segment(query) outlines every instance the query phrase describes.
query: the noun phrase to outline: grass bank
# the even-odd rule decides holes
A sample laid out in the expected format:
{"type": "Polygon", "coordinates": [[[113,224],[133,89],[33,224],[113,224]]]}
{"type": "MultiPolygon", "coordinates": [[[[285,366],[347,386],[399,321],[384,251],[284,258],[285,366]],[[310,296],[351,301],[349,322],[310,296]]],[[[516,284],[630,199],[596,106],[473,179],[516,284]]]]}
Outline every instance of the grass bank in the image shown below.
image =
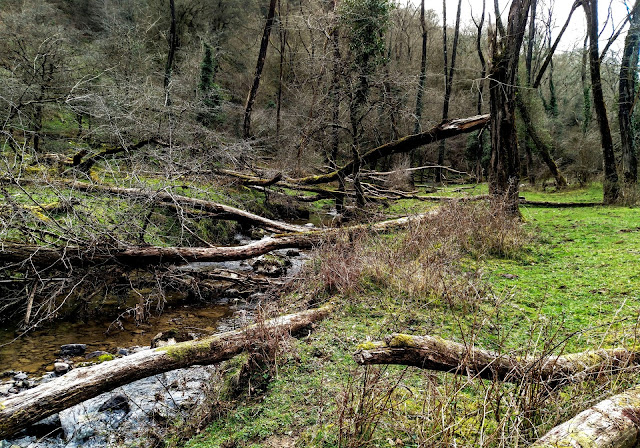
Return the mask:
{"type": "MultiPolygon", "coordinates": [[[[185,445],[191,448],[218,447],[340,447],[515,446],[529,443],[545,431],[606,395],[639,382],[635,372],[600,378],[550,391],[538,384],[506,384],[397,366],[364,368],[356,365],[351,356],[359,347],[394,332],[429,334],[492,349],[511,355],[571,352],[599,347],[635,344],[640,294],[640,232],[637,209],[612,207],[569,209],[523,208],[524,225],[511,222],[484,205],[447,206],[436,220],[401,233],[373,237],[367,234],[331,247],[320,248],[304,279],[280,305],[285,308],[300,302],[333,301],[337,312],[304,338],[291,340],[279,353],[269,374],[271,380],[262,393],[245,393],[232,399],[218,394],[218,407],[226,409],[208,428],[185,445]]],[[[562,194],[565,201],[592,197],[597,186],[562,194]]],[[[553,194],[533,193],[544,200],[555,200],[553,194]]]]}

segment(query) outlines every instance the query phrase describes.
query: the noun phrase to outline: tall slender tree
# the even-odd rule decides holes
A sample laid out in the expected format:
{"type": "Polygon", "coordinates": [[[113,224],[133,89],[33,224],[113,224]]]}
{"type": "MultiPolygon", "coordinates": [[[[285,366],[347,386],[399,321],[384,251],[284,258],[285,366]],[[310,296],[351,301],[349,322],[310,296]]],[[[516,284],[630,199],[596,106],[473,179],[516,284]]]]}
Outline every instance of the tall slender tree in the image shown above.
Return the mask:
{"type": "Polygon", "coordinates": [[[637,184],[637,151],[635,143],[632,115],[637,83],[638,56],[640,51],[640,0],[637,0],[633,8],[630,12],[630,27],[626,36],[620,70],[619,93],[619,106],[618,115],[621,139],[623,176],[625,183],[637,184]]]}
{"type": "Polygon", "coordinates": [[[603,185],[604,189],[603,200],[605,204],[615,203],[619,198],[620,190],[612,137],[607,115],[601,77],[601,60],[598,42],[599,36],[598,13],[598,0],[584,0],[583,5],[587,20],[587,31],[589,38],[589,56],[591,85],[593,104],[595,111],[600,132],[604,166],[604,180],[603,185]]]}
{"type": "MultiPolygon", "coordinates": [[[[449,119],[449,108],[452,90],[453,79],[455,67],[459,37],[459,33],[461,12],[462,0],[458,0],[456,17],[450,64],[448,60],[447,34],[446,11],[446,0],[443,0],[443,45],[444,67],[445,91],[442,118],[443,121],[449,119]]],[[[442,140],[439,145],[438,158],[438,164],[440,167],[444,165],[444,161],[446,149],[446,140],[442,140]]],[[[437,167],[435,182],[442,182],[442,169],[437,167]]]]}
{"type": "Polygon", "coordinates": [[[270,34],[274,23],[275,9],[277,4],[277,0],[270,0],[270,2],[262,37],[254,76],[252,84],[246,102],[244,115],[243,134],[243,138],[249,138],[251,134],[251,116],[253,107],[258,91],[266,57],[270,34]]]}
{"type": "Polygon", "coordinates": [[[421,0],[420,19],[422,33],[421,60],[419,81],[416,99],[415,116],[414,133],[416,134],[420,132],[421,128],[421,121],[423,109],[423,99],[426,82],[427,68],[427,54],[428,32],[425,17],[425,0],[421,0]]]}

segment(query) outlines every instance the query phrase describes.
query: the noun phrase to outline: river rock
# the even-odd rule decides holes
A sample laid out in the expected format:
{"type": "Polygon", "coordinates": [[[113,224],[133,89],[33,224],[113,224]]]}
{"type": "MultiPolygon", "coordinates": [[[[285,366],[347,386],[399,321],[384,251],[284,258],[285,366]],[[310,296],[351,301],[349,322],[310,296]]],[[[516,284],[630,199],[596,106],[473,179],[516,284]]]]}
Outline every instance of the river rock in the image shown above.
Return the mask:
{"type": "Polygon", "coordinates": [[[62,426],[59,414],[55,414],[30,426],[25,430],[28,435],[33,436],[40,438],[46,437],[50,437],[54,438],[63,434],[62,426]]]}
{"type": "Polygon", "coordinates": [[[63,375],[68,372],[71,368],[70,364],[63,362],[56,362],[54,365],[54,369],[55,373],[59,375],[63,375]]]}
{"type": "Polygon", "coordinates": [[[67,344],[61,346],[60,353],[61,356],[81,356],[85,354],[87,346],[86,344],[67,344]]]}
{"type": "Polygon", "coordinates": [[[167,331],[159,333],[152,339],[151,344],[151,348],[164,347],[162,346],[172,345],[179,342],[183,342],[192,340],[196,339],[195,334],[187,332],[183,330],[172,329],[167,331]]]}
{"type": "Polygon", "coordinates": [[[27,374],[23,372],[19,372],[13,376],[13,380],[17,382],[18,381],[24,381],[28,379],[28,375],[27,374]]]}
{"type": "Polygon", "coordinates": [[[118,394],[113,396],[102,404],[98,409],[99,412],[107,412],[124,411],[126,415],[130,411],[130,407],[128,398],[122,394],[118,394]]]}
{"type": "Polygon", "coordinates": [[[86,359],[90,359],[98,357],[104,355],[108,355],[109,353],[105,351],[95,351],[85,355],[85,356],[86,359]]]}
{"type": "Polygon", "coordinates": [[[128,356],[130,352],[128,349],[124,348],[118,348],[117,350],[117,354],[121,356],[128,356]]]}

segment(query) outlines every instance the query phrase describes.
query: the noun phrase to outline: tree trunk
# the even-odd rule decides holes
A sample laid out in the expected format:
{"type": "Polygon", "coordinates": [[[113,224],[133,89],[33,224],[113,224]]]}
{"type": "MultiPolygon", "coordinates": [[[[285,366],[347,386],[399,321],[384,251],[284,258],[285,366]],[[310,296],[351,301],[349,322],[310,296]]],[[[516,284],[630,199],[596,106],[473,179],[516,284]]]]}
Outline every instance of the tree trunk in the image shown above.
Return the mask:
{"type": "Polygon", "coordinates": [[[589,54],[592,97],[600,132],[604,163],[604,178],[603,185],[604,189],[603,202],[606,204],[611,204],[617,202],[620,193],[618,181],[618,177],[612,137],[608,121],[602,86],[601,75],[601,62],[598,45],[599,34],[598,19],[598,0],[584,0],[583,4],[587,19],[587,27],[589,38],[589,54]]]}
{"type": "MultiPolygon", "coordinates": [[[[477,29],[476,44],[476,49],[481,66],[481,71],[478,89],[478,93],[476,105],[476,112],[478,115],[482,114],[484,86],[484,78],[486,77],[487,67],[486,61],[482,49],[482,32],[485,18],[486,0],[483,0],[483,7],[480,20],[477,24],[474,20],[477,29]]],[[[474,153],[475,161],[475,170],[476,180],[478,183],[482,182],[483,176],[482,160],[484,152],[484,147],[482,139],[482,133],[478,133],[478,136],[474,153]]]]}
{"type": "Polygon", "coordinates": [[[555,161],[551,155],[552,151],[551,145],[545,142],[538,132],[533,122],[523,98],[517,97],[517,106],[525,125],[528,137],[531,139],[536,146],[539,152],[541,157],[549,169],[555,180],[558,188],[564,188],[568,185],[565,177],[561,173],[555,161]]]}
{"type": "MultiPolygon", "coordinates": [[[[527,87],[530,87],[532,82],[532,72],[533,56],[536,32],[536,18],[537,0],[533,0],[531,6],[528,41],[527,44],[526,61],[525,65],[526,69],[526,83],[527,87]]],[[[533,157],[531,145],[531,138],[528,134],[525,139],[525,159],[526,163],[522,170],[522,174],[528,178],[530,185],[535,185],[535,175],[533,165],[533,157]]]]}
{"type": "Polygon", "coordinates": [[[262,38],[253,81],[250,91],[247,98],[244,115],[243,136],[245,138],[249,138],[251,134],[250,130],[251,124],[251,115],[254,102],[257,94],[264,65],[268,46],[270,33],[274,22],[275,8],[278,0],[270,0],[270,3],[262,38]]]}
{"type": "Polygon", "coordinates": [[[512,357],[431,336],[415,336],[400,334],[393,334],[381,342],[363,344],[363,348],[353,355],[359,365],[386,364],[393,364],[414,366],[424,369],[476,376],[480,378],[508,382],[519,382],[524,381],[537,382],[541,381],[557,384],[573,381],[580,381],[597,376],[605,372],[609,373],[623,370],[640,362],[640,353],[632,352],[621,348],[591,351],[561,356],[536,357],[538,356],[512,357]]]}
{"type": "MultiPolygon", "coordinates": [[[[278,0],[279,26],[279,34],[280,46],[279,50],[280,54],[279,65],[279,74],[278,78],[277,99],[276,124],[276,138],[279,139],[281,127],[281,111],[283,87],[284,73],[285,53],[287,41],[287,26],[282,19],[283,15],[280,0],[278,0]]],[[[288,23],[288,14],[286,19],[288,23]]],[[[288,2],[287,4],[287,10],[288,8],[288,2]]]]}
{"type": "Polygon", "coordinates": [[[421,60],[419,81],[416,99],[415,117],[414,134],[418,134],[421,130],[421,121],[423,109],[423,99],[426,82],[427,68],[427,53],[428,33],[425,18],[425,1],[421,0],[421,15],[420,15],[422,34],[421,60]]]}
{"type": "Polygon", "coordinates": [[[489,76],[490,82],[491,131],[492,149],[490,179],[490,193],[495,197],[506,202],[507,209],[514,213],[518,212],[519,184],[519,159],[517,141],[516,121],[515,119],[518,63],[530,6],[532,0],[512,0],[507,27],[507,33],[500,39],[495,35],[490,37],[492,41],[492,65],[489,76]]]}
{"type": "Polygon", "coordinates": [[[117,195],[148,198],[172,203],[177,203],[219,215],[219,219],[236,220],[234,221],[242,222],[272,231],[283,232],[299,232],[308,230],[304,227],[273,220],[230,206],[214,202],[171,193],[164,191],[154,191],[135,188],[129,188],[92,184],[75,181],[73,182],[62,182],[58,184],[76,190],[90,192],[102,192],[110,194],[117,195]]]}
{"type": "MultiPolygon", "coordinates": [[[[427,131],[417,134],[404,137],[396,141],[385,144],[371,150],[360,156],[360,164],[371,164],[379,159],[393,154],[406,153],[416,148],[448,138],[482,129],[485,126],[490,122],[490,115],[479,115],[462,119],[455,119],[446,121],[439,124],[427,131]]],[[[354,173],[354,161],[353,161],[330,173],[289,180],[291,183],[304,184],[319,184],[332,182],[338,180],[340,176],[345,176],[354,173]]]]}
{"type": "Polygon", "coordinates": [[[357,231],[385,231],[406,226],[413,222],[420,222],[436,213],[432,212],[426,214],[378,222],[373,224],[359,225],[339,229],[309,230],[305,228],[305,232],[290,234],[283,234],[265,238],[242,246],[220,247],[175,247],[129,246],[116,247],[110,246],[92,246],[88,247],[70,246],[59,247],[51,246],[46,247],[36,245],[6,242],[0,248],[0,262],[19,264],[26,262],[33,266],[61,267],[93,265],[109,262],[117,262],[125,265],[138,267],[164,263],[211,262],[243,260],[256,257],[279,249],[298,248],[307,249],[326,241],[331,241],[357,231]]]}
{"type": "Polygon", "coordinates": [[[171,18],[170,22],[169,43],[169,49],[165,69],[164,78],[165,100],[165,107],[170,106],[171,102],[170,95],[170,86],[177,44],[176,19],[174,0],[169,0],[170,10],[170,14],[171,18]]]}
{"type": "Polygon", "coordinates": [[[75,369],[64,375],[49,382],[4,399],[0,408],[0,439],[8,437],[40,420],[98,395],[134,381],[161,373],[198,364],[203,365],[215,364],[230,359],[247,350],[251,350],[257,343],[277,340],[287,333],[296,333],[318,321],[327,317],[331,311],[329,305],[321,308],[283,316],[250,326],[242,330],[225,332],[197,341],[190,341],[155,349],[144,350],[135,354],[89,367],[75,369]]]}
{"type": "MultiPolygon", "coordinates": [[[[446,10],[446,0],[443,0],[443,43],[444,65],[445,90],[442,119],[444,121],[448,119],[449,115],[449,109],[456,58],[459,36],[460,21],[462,0],[458,0],[457,12],[454,33],[454,37],[450,65],[448,60],[447,37],[446,10]]],[[[438,152],[438,160],[437,164],[443,166],[444,162],[446,150],[446,140],[441,140],[438,152]]],[[[435,172],[435,182],[438,183],[442,182],[442,170],[438,169],[435,172]]]]}
{"type": "Polygon", "coordinates": [[[600,448],[636,448],[640,443],[640,386],[637,386],[622,393],[609,398],[582,412],[568,421],[554,428],[529,447],[533,448],[579,447],[600,448]]]}
{"type": "Polygon", "coordinates": [[[632,117],[637,81],[638,55],[640,48],[640,1],[636,1],[631,13],[630,27],[626,37],[621,64],[619,87],[619,115],[618,113],[621,140],[623,176],[625,183],[632,184],[637,183],[637,155],[632,117]]]}

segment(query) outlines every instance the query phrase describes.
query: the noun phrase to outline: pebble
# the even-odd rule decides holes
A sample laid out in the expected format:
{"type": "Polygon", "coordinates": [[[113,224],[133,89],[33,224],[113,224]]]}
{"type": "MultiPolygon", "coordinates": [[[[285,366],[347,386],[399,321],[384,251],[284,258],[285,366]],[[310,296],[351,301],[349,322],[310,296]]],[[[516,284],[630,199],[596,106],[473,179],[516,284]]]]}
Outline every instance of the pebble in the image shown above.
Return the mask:
{"type": "Polygon", "coordinates": [[[128,349],[124,348],[118,348],[117,350],[117,354],[123,356],[128,356],[130,352],[128,349]]]}
{"type": "Polygon", "coordinates": [[[26,373],[22,372],[21,372],[14,375],[13,378],[14,381],[23,381],[28,379],[28,375],[26,373]]]}
{"type": "Polygon", "coordinates": [[[62,375],[68,372],[71,368],[71,367],[68,363],[58,362],[54,364],[54,368],[55,372],[59,375],[62,375]]]}

